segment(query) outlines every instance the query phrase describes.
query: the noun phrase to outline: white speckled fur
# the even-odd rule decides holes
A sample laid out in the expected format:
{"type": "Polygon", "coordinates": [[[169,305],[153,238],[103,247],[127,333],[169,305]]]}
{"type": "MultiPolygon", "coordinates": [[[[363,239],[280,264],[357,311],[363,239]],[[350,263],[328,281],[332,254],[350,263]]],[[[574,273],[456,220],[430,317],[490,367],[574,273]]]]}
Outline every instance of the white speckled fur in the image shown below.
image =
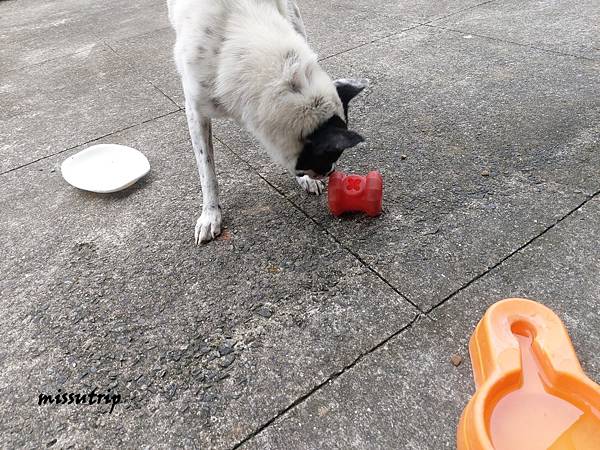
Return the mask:
{"type": "MultiPolygon", "coordinates": [[[[174,53],[186,100],[186,112],[202,185],[203,199],[203,210],[196,227],[196,242],[208,242],[221,232],[221,220],[211,134],[211,119],[222,117],[235,119],[257,138],[272,158],[293,173],[303,145],[301,139],[309,135],[334,114],[344,118],[343,107],[333,82],[318,64],[316,56],[306,42],[304,25],[294,0],[168,0],[169,16],[177,35],[174,53]]],[[[309,192],[320,193],[315,184],[303,179],[298,182],[309,192]]]]}

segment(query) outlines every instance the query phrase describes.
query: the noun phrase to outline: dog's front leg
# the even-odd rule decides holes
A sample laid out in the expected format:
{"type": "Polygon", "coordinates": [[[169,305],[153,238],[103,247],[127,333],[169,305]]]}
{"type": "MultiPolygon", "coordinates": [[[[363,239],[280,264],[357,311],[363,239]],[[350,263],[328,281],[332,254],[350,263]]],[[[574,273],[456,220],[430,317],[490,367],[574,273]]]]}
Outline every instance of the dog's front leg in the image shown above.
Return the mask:
{"type": "Polygon", "coordinates": [[[325,185],[322,181],[313,179],[308,176],[304,176],[300,177],[296,177],[297,182],[307,193],[317,195],[321,195],[325,189],[325,185]]]}
{"type": "Polygon", "coordinates": [[[218,183],[216,177],[214,155],[212,140],[212,132],[211,119],[200,112],[196,104],[186,98],[186,112],[190,134],[197,163],[200,177],[203,200],[202,207],[202,212],[196,223],[195,232],[196,244],[206,243],[217,237],[221,232],[221,225],[222,219],[218,196],[218,183]]]}

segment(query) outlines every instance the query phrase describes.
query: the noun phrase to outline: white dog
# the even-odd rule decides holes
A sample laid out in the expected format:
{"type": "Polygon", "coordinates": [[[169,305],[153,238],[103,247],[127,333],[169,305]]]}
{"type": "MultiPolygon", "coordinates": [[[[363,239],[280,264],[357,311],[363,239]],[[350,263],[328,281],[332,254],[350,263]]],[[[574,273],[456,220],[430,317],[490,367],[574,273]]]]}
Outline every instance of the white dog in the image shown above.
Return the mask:
{"type": "Polygon", "coordinates": [[[177,68],[182,80],[188,124],[200,176],[203,196],[202,212],[196,224],[195,235],[197,244],[210,241],[220,234],[222,221],[212,144],[211,119],[223,117],[235,119],[258,139],[271,157],[295,175],[300,185],[309,193],[320,194],[324,188],[320,179],[330,174],[343,151],[363,141],[361,135],[347,129],[348,102],[366,87],[362,81],[348,80],[332,81],[319,65],[315,54],[307,44],[304,25],[294,0],[168,0],[169,16],[177,35],[174,51],[177,68]]]}

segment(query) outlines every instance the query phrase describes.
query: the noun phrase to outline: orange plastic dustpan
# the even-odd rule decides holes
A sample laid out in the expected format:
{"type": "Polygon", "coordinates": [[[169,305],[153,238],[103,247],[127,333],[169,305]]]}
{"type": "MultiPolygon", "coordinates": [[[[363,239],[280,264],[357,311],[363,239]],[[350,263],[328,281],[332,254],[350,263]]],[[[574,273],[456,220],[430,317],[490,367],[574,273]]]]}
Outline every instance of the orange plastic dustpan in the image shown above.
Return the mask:
{"type": "Polygon", "coordinates": [[[600,387],[587,377],[581,367],[565,327],[556,314],[541,304],[525,299],[507,299],[490,307],[471,337],[469,348],[477,390],[465,409],[458,426],[457,445],[459,450],[600,450],[600,387]]]}

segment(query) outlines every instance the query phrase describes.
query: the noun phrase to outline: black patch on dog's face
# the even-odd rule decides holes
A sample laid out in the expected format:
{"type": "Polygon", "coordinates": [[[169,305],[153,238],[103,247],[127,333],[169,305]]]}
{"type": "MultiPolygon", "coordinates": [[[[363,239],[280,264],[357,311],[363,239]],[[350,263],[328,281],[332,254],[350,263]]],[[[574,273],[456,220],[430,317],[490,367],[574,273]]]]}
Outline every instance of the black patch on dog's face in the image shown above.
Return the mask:
{"type": "Polygon", "coordinates": [[[296,172],[298,176],[308,175],[312,177],[322,177],[326,176],[334,170],[335,164],[345,149],[351,148],[364,141],[363,137],[355,132],[348,130],[346,122],[336,115],[323,124],[309,136],[305,139],[303,149],[297,161],[296,168],[296,172]]]}

